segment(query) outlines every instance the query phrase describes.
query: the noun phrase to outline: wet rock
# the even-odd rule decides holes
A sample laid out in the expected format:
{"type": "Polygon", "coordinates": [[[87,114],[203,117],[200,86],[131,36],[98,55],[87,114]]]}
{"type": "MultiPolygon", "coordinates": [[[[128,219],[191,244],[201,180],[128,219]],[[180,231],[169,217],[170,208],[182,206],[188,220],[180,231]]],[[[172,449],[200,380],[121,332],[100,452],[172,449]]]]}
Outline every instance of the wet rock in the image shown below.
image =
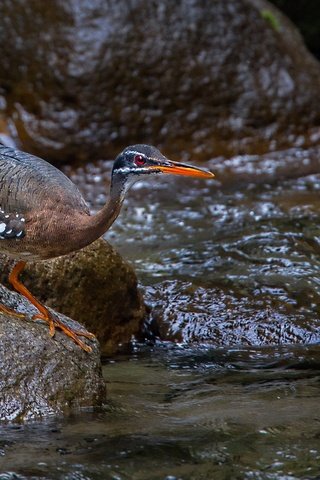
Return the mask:
{"type": "MultiPolygon", "coordinates": [[[[25,271],[22,275],[22,279],[25,284],[39,300],[58,311],[78,321],[96,335],[101,345],[102,355],[110,355],[126,344],[130,343],[132,336],[139,333],[141,324],[145,314],[145,308],[142,298],[137,289],[137,279],[133,270],[111,246],[104,240],[100,239],[84,249],[66,256],[44,262],[28,264],[25,271]]],[[[3,257],[4,267],[0,280],[7,283],[7,275],[12,262],[3,257]]]]}
{"type": "MultiPolygon", "coordinates": [[[[306,149],[298,148],[292,148],[276,152],[272,152],[262,155],[239,155],[226,159],[222,159],[218,157],[211,160],[208,166],[216,175],[216,180],[221,188],[238,187],[246,187],[250,184],[260,184],[273,183],[319,173],[320,169],[320,144],[306,149]]],[[[320,130],[318,134],[314,133],[315,139],[320,142],[320,130]]]]}
{"type": "MultiPolygon", "coordinates": [[[[314,100],[320,93],[320,66],[305,48],[297,30],[275,7],[263,0],[218,0],[214,1],[186,0],[181,2],[115,1],[92,0],[39,2],[35,0],[2,0],[0,7],[1,28],[0,107],[6,122],[5,127],[25,149],[55,161],[113,156],[126,144],[141,142],[156,143],[168,154],[202,159],[219,154],[228,155],[241,151],[266,152],[271,142],[279,148],[293,144],[289,134],[295,137],[320,121],[318,105],[314,100]]],[[[303,142],[311,143],[307,134],[303,142]]]]}
{"type": "MultiPolygon", "coordinates": [[[[173,281],[162,283],[148,289],[147,301],[153,308],[150,328],[161,340],[180,342],[192,344],[209,344],[221,347],[244,345],[258,346],[286,344],[309,344],[320,343],[319,315],[315,307],[309,312],[307,308],[310,304],[310,292],[304,291],[305,304],[286,297],[284,288],[282,298],[276,302],[266,287],[257,288],[258,293],[253,296],[243,287],[243,294],[228,289],[216,288],[204,288],[185,282],[178,285],[173,281]]],[[[280,285],[277,290],[281,292],[280,285]]]]}
{"type": "MultiPolygon", "coordinates": [[[[26,314],[26,318],[22,319],[4,314],[0,314],[0,420],[19,421],[31,419],[41,416],[55,415],[72,411],[84,407],[100,406],[105,402],[106,396],[105,383],[102,376],[99,345],[97,341],[90,341],[93,351],[89,354],[84,351],[69,338],[59,331],[51,338],[46,324],[30,320],[36,311],[27,300],[23,299],[17,294],[9,291],[4,287],[0,285],[0,293],[2,301],[7,305],[26,314]]],[[[85,330],[79,324],[59,315],[60,320],[80,330],[85,330]]]]}

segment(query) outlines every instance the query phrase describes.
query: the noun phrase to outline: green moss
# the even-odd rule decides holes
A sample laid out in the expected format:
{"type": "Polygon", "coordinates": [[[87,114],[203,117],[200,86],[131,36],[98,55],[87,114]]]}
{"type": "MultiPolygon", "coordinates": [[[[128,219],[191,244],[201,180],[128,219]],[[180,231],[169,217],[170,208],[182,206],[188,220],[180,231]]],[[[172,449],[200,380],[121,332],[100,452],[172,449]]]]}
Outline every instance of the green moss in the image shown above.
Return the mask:
{"type": "Polygon", "coordinates": [[[274,13],[267,9],[264,9],[260,11],[261,17],[266,20],[275,31],[280,31],[280,23],[278,19],[274,14],[274,13]]]}

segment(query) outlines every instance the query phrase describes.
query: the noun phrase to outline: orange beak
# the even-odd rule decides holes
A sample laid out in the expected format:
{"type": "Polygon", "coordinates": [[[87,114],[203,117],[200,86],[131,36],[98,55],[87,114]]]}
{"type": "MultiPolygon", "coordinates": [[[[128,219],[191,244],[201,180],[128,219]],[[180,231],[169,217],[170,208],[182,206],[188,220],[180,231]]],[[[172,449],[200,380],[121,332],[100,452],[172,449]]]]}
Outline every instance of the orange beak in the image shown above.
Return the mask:
{"type": "Polygon", "coordinates": [[[209,171],[202,169],[186,164],[171,161],[167,160],[163,165],[158,165],[154,168],[161,171],[162,173],[169,174],[185,176],[190,176],[200,178],[213,178],[214,174],[209,171]]]}

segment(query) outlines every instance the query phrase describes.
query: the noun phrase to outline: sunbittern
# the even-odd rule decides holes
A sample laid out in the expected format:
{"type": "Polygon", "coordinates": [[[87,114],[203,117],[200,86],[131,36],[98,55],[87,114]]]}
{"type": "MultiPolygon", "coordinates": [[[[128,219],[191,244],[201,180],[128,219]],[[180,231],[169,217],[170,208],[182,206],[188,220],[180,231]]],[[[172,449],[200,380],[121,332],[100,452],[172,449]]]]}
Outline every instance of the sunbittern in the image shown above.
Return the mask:
{"type": "MultiPolygon", "coordinates": [[[[153,146],[139,145],[127,147],[116,159],[113,166],[110,191],[110,199],[98,213],[91,215],[87,204],[79,191],[69,178],[53,166],[42,159],[0,144],[0,250],[17,261],[9,277],[10,282],[16,290],[27,298],[40,312],[32,318],[45,320],[49,325],[50,336],[54,335],[56,327],[60,329],[86,351],[91,351],[91,348],[78,337],[94,338],[93,334],[76,331],[66,326],[32,295],[18,278],[27,261],[39,261],[61,256],[85,247],[103,235],[111,226],[119,214],[126,192],[133,183],[147,175],[169,174],[191,176],[201,178],[212,178],[214,175],[208,171],[184,164],[170,161],[153,146]]],[[[0,304],[0,311],[19,316],[14,310],[0,304]]]]}

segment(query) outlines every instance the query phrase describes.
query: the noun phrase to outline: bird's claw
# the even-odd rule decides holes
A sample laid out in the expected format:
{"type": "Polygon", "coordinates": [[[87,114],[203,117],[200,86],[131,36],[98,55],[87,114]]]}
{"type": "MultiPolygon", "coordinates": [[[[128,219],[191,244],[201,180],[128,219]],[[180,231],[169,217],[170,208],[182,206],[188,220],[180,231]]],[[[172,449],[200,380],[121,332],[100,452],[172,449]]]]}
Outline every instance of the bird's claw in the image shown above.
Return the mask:
{"type": "Polygon", "coordinates": [[[85,338],[90,339],[92,340],[96,338],[97,337],[93,334],[89,332],[88,332],[73,330],[73,331],[77,336],[81,336],[85,338]]]}
{"type": "Polygon", "coordinates": [[[89,339],[94,339],[95,335],[89,332],[74,330],[63,323],[57,318],[52,314],[48,312],[48,314],[41,313],[35,314],[32,318],[32,320],[37,320],[39,319],[44,321],[49,324],[49,333],[52,338],[55,334],[56,327],[63,331],[66,335],[72,338],[76,344],[77,344],[84,350],[89,353],[92,352],[92,348],[84,343],[84,342],[77,337],[82,336],[89,339]]]}
{"type": "Polygon", "coordinates": [[[54,337],[55,333],[55,326],[54,321],[52,318],[40,313],[37,314],[33,315],[32,320],[34,321],[38,320],[42,320],[48,323],[49,323],[49,335],[52,337],[54,337]]]}

